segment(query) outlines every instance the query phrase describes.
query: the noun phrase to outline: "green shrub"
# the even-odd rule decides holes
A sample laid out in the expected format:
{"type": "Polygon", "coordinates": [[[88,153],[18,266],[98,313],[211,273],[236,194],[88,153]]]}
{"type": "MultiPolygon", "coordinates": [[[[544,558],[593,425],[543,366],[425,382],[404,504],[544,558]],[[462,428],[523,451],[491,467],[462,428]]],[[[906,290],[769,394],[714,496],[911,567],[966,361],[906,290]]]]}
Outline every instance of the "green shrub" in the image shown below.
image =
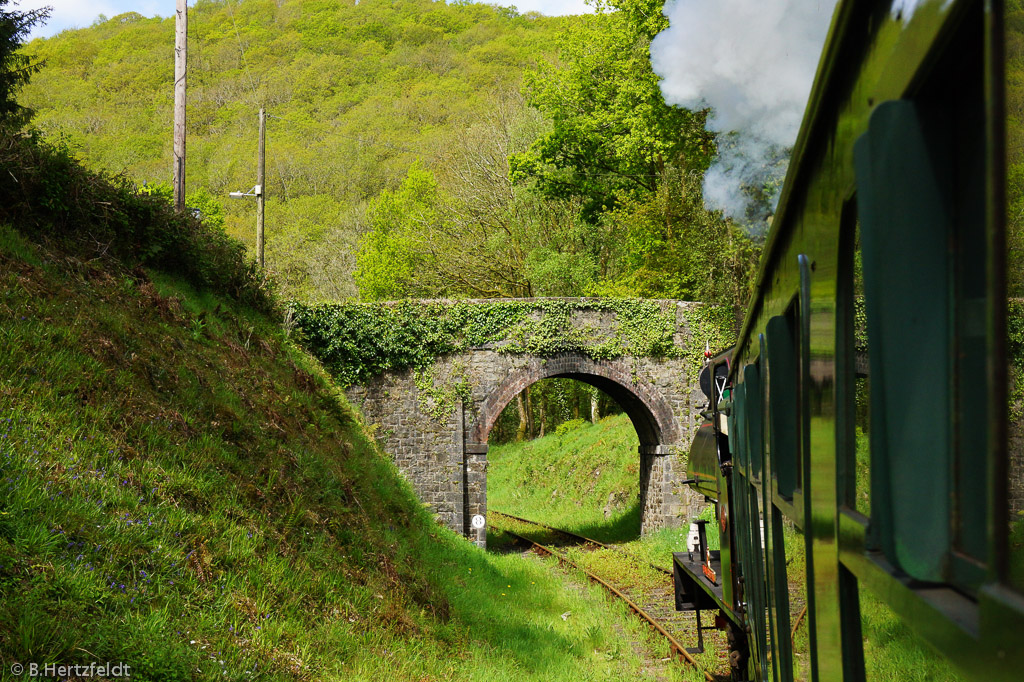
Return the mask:
{"type": "Polygon", "coordinates": [[[581,428],[588,422],[581,418],[575,418],[558,425],[555,430],[556,435],[562,435],[581,428]]]}
{"type": "Polygon", "coordinates": [[[290,312],[307,348],[322,361],[344,387],[390,371],[426,368],[437,357],[483,346],[493,347],[496,352],[550,357],[565,352],[576,352],[598,361],[628,355],[658,357],[687,357],[695,376],[702,366],[705,338],[716,348],[728,345],[720,340],[733,338],[733,311],[726,306],[702,306],[683,313],[696,341],[687,350],[675,344],[675,311],[663,311],[656,301],[633,299],[541,299],[528,301],[500,299],[485,303],[453,300],[409,301],[386,303],[289,304],[290,312]],[[576,311],[593,310],[614,313],[617,325],[608,333],[573,321],[576,311]]]}
{"type": "Polygon", "coordinates": [[[187,212],[178,214],[164,197],[139,190],[124,176],[88,171],[77,161],[64,140],[53,143],[42,140],[36,132],[25,134],[0,131],[0,165],[7,171],[0,174],[0,222],[7,222],[32,239],[55,243],[85,260],[97,258],[118,260],[130,269],[142,264],[185,277],[194,287],[218,291],[265,311],[275,308],[271,284],[253,261],[246,260],[242,243],[228,236],[221,227],[204,222],[187,212]]]}

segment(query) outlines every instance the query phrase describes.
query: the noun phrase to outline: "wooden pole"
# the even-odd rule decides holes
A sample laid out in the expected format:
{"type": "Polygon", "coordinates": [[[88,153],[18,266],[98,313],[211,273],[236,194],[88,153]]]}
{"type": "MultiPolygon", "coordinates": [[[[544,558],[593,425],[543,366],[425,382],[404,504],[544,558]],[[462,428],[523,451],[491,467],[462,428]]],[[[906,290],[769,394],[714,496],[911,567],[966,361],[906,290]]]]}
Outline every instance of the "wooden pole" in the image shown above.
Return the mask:
{"type": "Polygon", "coordinates": [[[257,189],[256,193],[257,205],[257,244],[258,262],[261,268],[265,266],[264,255],[264,226],[265,164],[265,109],[261,108],[259,112],[259,135],[257,189]]]}
{"type": "Polygon", "coordinates": [[[173,148],[174,161],[173,178],[174,206],[180,211],[185,209],[185,167],[186,145],[186,77],[187,47],[187,0],[177,0],[176,20],[175,63],[174,143],[173,148]]]}

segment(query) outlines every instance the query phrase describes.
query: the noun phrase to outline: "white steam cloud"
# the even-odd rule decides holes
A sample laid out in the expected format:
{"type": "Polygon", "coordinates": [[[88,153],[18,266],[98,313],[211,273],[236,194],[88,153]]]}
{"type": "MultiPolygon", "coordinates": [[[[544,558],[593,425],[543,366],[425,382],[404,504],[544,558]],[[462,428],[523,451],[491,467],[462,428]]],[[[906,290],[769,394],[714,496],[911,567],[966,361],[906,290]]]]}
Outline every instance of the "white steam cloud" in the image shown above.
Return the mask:
{"type": "Polygon", "coordinates": [[[708,129],[719,133],[719,155],[704,179],[705,204],[746,225],[761,223],[775,207],[788,161],[788,151],[795,141],[836,0],[668,0],[663,11],[670,20],[670,27],[654,38],[651,47],[652,68],[662,78],[661,89],[667,103],[695,109],[711,107],[708,129]]]}

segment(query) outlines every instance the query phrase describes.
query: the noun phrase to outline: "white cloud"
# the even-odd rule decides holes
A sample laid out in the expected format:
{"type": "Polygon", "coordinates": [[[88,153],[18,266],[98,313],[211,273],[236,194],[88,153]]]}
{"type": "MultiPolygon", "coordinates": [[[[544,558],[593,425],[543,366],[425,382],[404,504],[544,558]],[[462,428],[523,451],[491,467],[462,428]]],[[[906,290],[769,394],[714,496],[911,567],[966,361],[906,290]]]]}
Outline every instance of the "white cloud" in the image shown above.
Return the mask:
{"type": "Polygon", "coordinates": [[[694,109],[711,106],[708,129],[736,135],[726,139],[714,166],[705,177],[705,202],[712,208],[721,209],[732,218],[743,221],[750,207],[745,186],[759,186],[785,169],[777,166],[780,151],[794,143],[833,11],[834,0],[669,0],[664,8],[671,26],[654,39],[651,46],[652,67],[663,79],[660,87],[667,102],[694,109]]]}
{"type": "Polygon", "coordinates": [[[21,0],[16,9],[23,11],[48,6],[52,7],[50,19],[43,26],[36,26],[30,37],[49,37],[66,29],[87,27],[93,23],[100,14],[110,17],[130,11],[134,11],[148,17],[157,16],[170,16],[175,10],[175,0],[94,0],[90,1],[76,0],[21,0]]]}

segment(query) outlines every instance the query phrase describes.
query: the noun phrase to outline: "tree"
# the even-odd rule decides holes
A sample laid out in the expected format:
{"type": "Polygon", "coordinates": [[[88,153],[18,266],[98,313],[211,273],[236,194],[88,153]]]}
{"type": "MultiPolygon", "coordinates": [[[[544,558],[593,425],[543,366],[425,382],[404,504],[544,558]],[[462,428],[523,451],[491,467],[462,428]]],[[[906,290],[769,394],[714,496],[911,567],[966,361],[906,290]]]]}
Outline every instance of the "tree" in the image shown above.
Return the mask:
{"type": "Polygon", "coordinates": [[[524,88],[529,102],[553,122],[550,132],[538,138],[527,152],[514,155],[511,160],[512,175],[519,180],[534,179],[537,189],[549,197],[582,197],[584,218],[593,223],[600,213],[617,205],[622,199],[656,191],[658,177],[667,164],[703,171],[707,167],[713,146],[711,137],[704,129],[704,114],[665,104],[650,62],[649,43],[668,23],[661,11],[663,0],[597,0],[597,14],[569,25],[559,39],[560,65],[543,61],[537,70],[526,73],[524,88]]]}
{"type": "Polygon", "coordinates": [[[543,197],[511,181],[509,157],[524,150],[546,129],[545,123],[516,93],[505,93],[493,98],[487,114],[476,124],[468,128],[453,149],[446,183],[451,197],[442,228],[446,233],[437,252],[447,254],[446,277],[473,296],[490,297],[573,296],[584,294],[594,280],[599,248],[595,240],[587,239],[593,227],[580,223],[580,200],[543,197]]]}
{"type": "MultiPolygon", "coordinates": [[[[568,18],[520,15],[479,3],[373,0],[340,3],[332,0],[246,1],[199,0],[189,3],[189,177],[218,197],[253,186],[257,111],[262,103],[271,115],[267,132],[267,264],[288,298],[314,300],[355,295],[355,245],[368,228],[366,208],[382,191],[395,192],[417,157],[435,175],[444,209],[455,211],[451,165],[462,161],[451,153],[462,135],[489,114],[492,94],[517,88],[524,68],[551,52],[555,32],[568,18]]],[[[47,64],[18,95],[19,102],[38,111],[33,123],[46,135],[63,135],[88,167],[122,171],[136,182],[166,179],[171,165],[166,125],[172,111],[167,89],[173,81],[173,60],[166,57],[174,39],[173,19],[127,13],[33,43],[33,51],[47,64]]],[[[225,231],[252,246],[252,202],[225,200],[225,231]]],[[[465,295],[488,295],[481,291],[515,292],[513,285],[499,287],[482,275],[482,266],[500,261],[480,258],[471,263],[481,267],[450,291],[465,295]]],[[[468,232],[468,224],[450,224],[453,234],[493,237],[497,220],[487,220],[487,231],[468,232]]],[[[441,259],[439,264],[464,274],[453,259],[441,259]]]]}
{"type": "Polygon", "coordinates": [[[439,178],[419,164],[413,166],[397,192],[385,192],[372,202],[368,213],[372,230],[360,240],[357,278],[363,298],[373,299],[424,296],[495,298],[585,294],[594,283],[602,242],[591,238],[595,228],[580,221],[578,200],[546,199],[510,182],[507,159],[512,152],[524,150],[541,129],[539,120],[518,96],[508,94],[493,98],[493,105],[481,120],[461,131],[439,168],[439,178]]]}
{"type": "Polygon", "coordinates": [[[656,192],[641,199],[627,199],[603,217],[622,238],[621,275],[600,285],[599,293],[712,302],[743,307],[749,294],[748,284],[754,275],[761,250],[741,228],[705,208],[701,188],[701,174],[668,167],[663,174],[656,192]]]}
{"type": "Polygon", "coordinates": [[[200,186],[187,194],[185,200],[187,209],[197,212],[197,216],[207,225],[218,230],[223,230],[225,222],[225,212],[222,202],[213,195],[207,188],[200,186]]]}
{"type": "Polygon", "coordinates": [[[383,192],[371,202],[368,211],[370,230],[360,239],[355,276],[362,297],[366,300],[387,300],[427,294],[427,286],[422,277],[425,271],[421,266],[426,257],[420,247],[429,241],[439,217],[438,210],[440,199],[436,180],[431,172],[417,163],[410,168],[407,176],[398,190],[383,192]]]}
{"type": "Polygon", "coordinates": [[[575,420],[580,424],[588,418],[595,423],[604,415],[620,414],[623,410],[613,399],[599,389],[574,379],[550,378],[535,383],[523,390],[505,407],[492,428],[489,440],[494,444],[530,440],[551,433],[558,433],[560,425],[575,420]]]}
{"type": "Polygon", "coordinates": [[[20,51],[22,43],[35,25],[45,21],[53,9],[49,7],[21,12],[6,9],[9,0],[0,0],[0,122],[17,127],[27,123],[32,111],[16,103],[15,96],[18,90],[29,81],[30,77],[39,70],[41,64],[20,51]]]}
{"type": "MultiPolygon", "coordinates": [[[[204,224],[217,230],[224,230],[225,214],[222,203],[204,187],[200,186],[186,195],[186,208],[197,213],[196,217],[202,220],[204,224]]],[[[137,188],[138,193],[149,196],[159,197],[169,204],[173,204],[173,188],[169,183],[161,182],[152,183],[147,181],[137,188]]]]}
{"type": "MultiPolygon", "coordinates": [[[[581,222],[589,228],[580,233],[596,260],[593,282],[587,294],[676,298],[743,305],[748,291],[748,281],[759,256],[759,247],[730,222],[704,208],[701,183],[715,149],[714,137],[704,129],[705,111],[692,112],[665,103],[650,63],[650,40],[668,26],[660,0],[597,0],[597,15],[569,26],[559,38],[561,64],[546,63],[526,77],[525,87],[529,103],[551,119],[551,128],[522,153],[512,155],[510,162],[513,178],[530,181],[540,195],[551,198],[575,197],[582,203],[581,222]]],[[[579,259],[546,258],[543,247],[530,252],[528,261],[544,260],[547,273],[571,273],[579,259]]]]}

